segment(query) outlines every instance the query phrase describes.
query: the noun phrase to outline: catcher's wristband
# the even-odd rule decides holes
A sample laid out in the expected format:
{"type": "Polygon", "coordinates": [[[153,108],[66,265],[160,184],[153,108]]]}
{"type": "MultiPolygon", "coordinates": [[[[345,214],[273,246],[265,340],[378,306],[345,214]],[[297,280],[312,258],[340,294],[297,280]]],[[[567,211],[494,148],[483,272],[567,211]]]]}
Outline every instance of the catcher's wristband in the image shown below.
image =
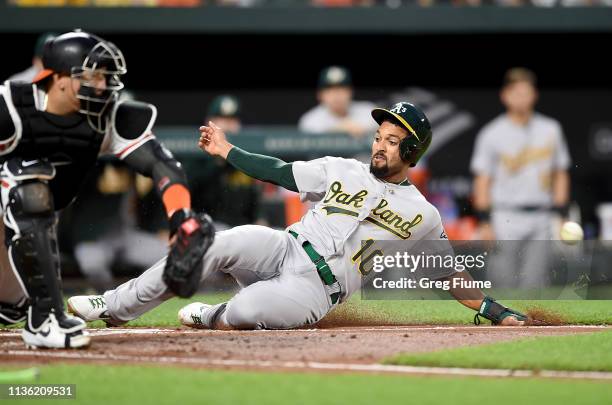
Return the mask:
{"type": "Polygon", "coordinates": [[[490,222],[490,210],[476,210],[475,212],[475,216],[479,223],[486,223],[490,222]]]}
{"type": "Polygon", "coordinates": [[[514,316],[520,321],[527,321],[527,316],[517,311],[513,310],[498,303],[490,297],[486,296],[482,302],[479,311],[475,315],[474,320],[474,324],[477,325],[481,324],[480,317],[481,316],[491,321],[493,325],[499,325],[507,316],[514,316]]]}

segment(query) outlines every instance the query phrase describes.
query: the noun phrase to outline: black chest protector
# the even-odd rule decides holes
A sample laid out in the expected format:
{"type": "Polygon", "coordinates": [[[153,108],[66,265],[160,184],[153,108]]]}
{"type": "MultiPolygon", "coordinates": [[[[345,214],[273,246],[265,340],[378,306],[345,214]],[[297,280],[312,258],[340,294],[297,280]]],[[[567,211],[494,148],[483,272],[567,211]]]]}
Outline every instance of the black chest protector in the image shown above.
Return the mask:
{"type": "Polygon", "coordinates": [[[66,116],[60,116],[36,110],[32,84],[10,83],[13,104],[22,122],[22,135],[16,148],[7,155],[3,156],[3,161],[12,156],[17,156],[29,159],[46,158],[51,162],[73,165],[71,169],[83,172],[94,165],[100,150],[104,135],[92,129],[83,115],[77,113],[66,116]]]}
{"type": "Polygon", "coordinates": [[[65,208],[73,201],[89,171],[96,163],[104,136],[91,128],[85,117],[75,113],[68,116],[60,116],[37,110],[32,85],[23,83],[16,83],[11,82],[10,86],[13,104],[21,120],[22,127],[21,136],[15,149],[9,153],[0,157],[0,163],[16,157],[26,160],[40,159],[44,158],[54,165],[56,170],[56,175],[49,183],[53,196],[55,209],[59,210],[65,208]]]}

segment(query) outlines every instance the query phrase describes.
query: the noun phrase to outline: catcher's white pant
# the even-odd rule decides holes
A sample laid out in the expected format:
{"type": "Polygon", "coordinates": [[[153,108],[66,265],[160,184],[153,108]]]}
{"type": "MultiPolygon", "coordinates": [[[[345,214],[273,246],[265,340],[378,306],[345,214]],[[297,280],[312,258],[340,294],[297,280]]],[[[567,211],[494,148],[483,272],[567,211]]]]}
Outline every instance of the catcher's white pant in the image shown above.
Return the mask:
{"type": "MultiPolygon", "coordinates": [[[[287,329],[315,323],[324,317],[333,307],[331,300],[313,264],[301,246],[289,233],[254,225],[247,225],[216,233],[213,244],[204,256],[202,282],[213,272],[221,271],[234,277],[242,289],[228,303],[224,313],[218,319],[233,328],[251,329],[287,329]]],[[[128,321],[136,318],[172,297],[162,279],[165,257],[141,275],[104,294],[110,316],[121,321],[128,321]]]]}

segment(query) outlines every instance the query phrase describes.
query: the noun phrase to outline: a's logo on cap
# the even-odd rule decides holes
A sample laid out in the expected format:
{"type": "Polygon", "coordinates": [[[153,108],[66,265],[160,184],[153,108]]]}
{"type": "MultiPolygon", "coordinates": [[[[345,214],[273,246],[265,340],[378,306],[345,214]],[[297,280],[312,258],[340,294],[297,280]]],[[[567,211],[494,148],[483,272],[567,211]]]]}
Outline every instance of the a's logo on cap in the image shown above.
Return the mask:
{"type": "Polygon", "coordinates": [[[327,81],[331,83],[339,83],[345,80],[346,78],[346,74],[344,70],[339,67],[330,67],[327,73],[327,81]]]}
{"type": "Polygon", "coordinates": [[[222,115],[233,115],[236,113],[237,109],[237,104],[233,99],[229,98],[224,98],[220,104],[220,108],[222,115]]]}
{"type": "Polygon", "coordinates": [[[404,103],[400,102],[400,103],[395,104],[392,109],[389,110],[394,113],[399,114],[406,112],[406,107],[404,107],[404,103]]]}

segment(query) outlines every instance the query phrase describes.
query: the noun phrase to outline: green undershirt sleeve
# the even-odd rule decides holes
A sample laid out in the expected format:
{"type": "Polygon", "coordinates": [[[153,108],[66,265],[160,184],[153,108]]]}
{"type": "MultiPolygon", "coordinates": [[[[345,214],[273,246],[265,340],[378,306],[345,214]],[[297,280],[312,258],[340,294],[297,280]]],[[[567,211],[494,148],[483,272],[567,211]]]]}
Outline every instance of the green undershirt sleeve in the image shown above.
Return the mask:
{"type": "Polygon", "coordinates": [[[229,152],[226,160],[237,169],[246,174],[254,178],[281,186],[291,191],[298,192],[298,190],[292,170],[292,164],[273,157],[250,153],[234,146],[229,152]]]}

